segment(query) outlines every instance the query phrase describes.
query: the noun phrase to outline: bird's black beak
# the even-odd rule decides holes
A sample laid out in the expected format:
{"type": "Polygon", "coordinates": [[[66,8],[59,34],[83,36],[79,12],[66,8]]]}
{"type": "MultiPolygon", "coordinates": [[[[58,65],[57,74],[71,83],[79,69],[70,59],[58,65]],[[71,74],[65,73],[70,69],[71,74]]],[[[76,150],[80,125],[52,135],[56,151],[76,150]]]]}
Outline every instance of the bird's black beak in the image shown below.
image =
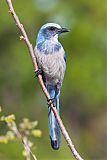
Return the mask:
{"type": "Polygon", "coordinates": [[[59,34],[71,31],[66,28],[62,27],[62,28],[58,30],[58,32],[59,34]]]}

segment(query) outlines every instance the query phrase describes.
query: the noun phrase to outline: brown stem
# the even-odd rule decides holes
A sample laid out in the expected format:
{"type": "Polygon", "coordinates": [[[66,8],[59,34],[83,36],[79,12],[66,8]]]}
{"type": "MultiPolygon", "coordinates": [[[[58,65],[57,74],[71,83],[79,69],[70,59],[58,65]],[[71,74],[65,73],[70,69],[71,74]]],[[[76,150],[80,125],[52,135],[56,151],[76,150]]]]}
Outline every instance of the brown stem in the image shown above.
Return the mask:
{"type": "MultiPolygon", "coordinates": [[[[25,42],[28,48],[30,56],[31,56],[32,62],[34,67],[34,71],[37,71],[38,69],[38,67],[36,59],[32,45],[29,40],[24,28],[22,24],[21,24],[19,19],[15,12],[13,7],[12,2],[11,0],[6,0],[8,5],[9,9],[10,12],[13,17],[16,24],[16,25],[20,31],[22,35],[20,38],[21,40],[22,38],[25,42]]],[[[67,132],[61,119],[57,112],[57,111],[55,107],[54,108],[52,103],[51,106],[51,108],[57,120],[63,135],[67,143],[67,144],[69,147],[76,160],[83,160],[75,148],[72,142],[70,136],[69,138],[68,132],[67,132]]],[[[45,86],[41,75],[38,75],[38,77],[39,83],[47,99],[47,100],[51,99],[51,98],[45,86]]]]}

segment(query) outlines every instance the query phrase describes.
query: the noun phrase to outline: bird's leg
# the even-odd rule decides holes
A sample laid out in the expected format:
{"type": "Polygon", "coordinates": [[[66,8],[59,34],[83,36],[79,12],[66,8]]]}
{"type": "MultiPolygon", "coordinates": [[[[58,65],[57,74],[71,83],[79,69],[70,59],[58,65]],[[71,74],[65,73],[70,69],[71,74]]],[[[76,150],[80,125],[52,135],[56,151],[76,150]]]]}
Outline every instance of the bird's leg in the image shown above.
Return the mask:
{"type": "Polygon", "coordinates": [[[42,70],[39,68],[38,70],[34,71],[35,75],[35,77],[38,77],[38,75],[42,75],[42,70]]]}

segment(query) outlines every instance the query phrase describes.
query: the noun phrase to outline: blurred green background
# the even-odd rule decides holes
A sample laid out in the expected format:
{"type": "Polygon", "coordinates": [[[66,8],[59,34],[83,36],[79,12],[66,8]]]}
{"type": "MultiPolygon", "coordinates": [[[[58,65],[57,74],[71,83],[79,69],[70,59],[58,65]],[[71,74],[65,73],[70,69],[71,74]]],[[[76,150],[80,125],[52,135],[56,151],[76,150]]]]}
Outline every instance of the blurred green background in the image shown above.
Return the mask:
{"type": "MultiPolygon", "coordinates": [[[[106,20],[107,12],[107,1],[102,0],[92,0],[88,1],[84,0],[78,0],[74,1],[68,0],[33,0],[29,1],[23,0],[16,0],[18,1],[13,1],[14,7],[21,21],[24,25],[29,37],[34,47],[37,33],[41,25],[48,22],[55,22],[61,25],[69,28],[71,32],[64,34],[59,38],[66,51],[67,55],[67,68],[60,97],[62,106],[61,109],[61,116],[66,127],[77,149],[85,160],[107,160],[107,112],[106,103],[107,105],[106,97],[107,93],[106,72],[107,64],[106,66],[107,36],[107,25],[106,20]]],[[[2,0],[0,4],[0,104],[3,108],[3,114],[7,115],[13,113],[16,115],[17,123],[21,121],[23,117],[27,117],[33,120],[39,120],[39,127],[43,133],[42,137],[39,139],[33,139],[34,145],[33,151],[39,160],[73,160],[72,156],[62,136],[61,150],[55,151],[51,150],[48,133],[46,100],[39,86],[37,79],[34,78],[33,66],[26,45],[18,39],[20,35],[10,14],[9,14],[6,2],[2,0]]],[[[23,160],[22,153],[21,154],[22,147],[20,143],[10,142],[8,145],[0,144],[0,160],[23,160]]],[[[0,128],[0,134],[4,133],[6,128],[3,124],[0,128]]]]}

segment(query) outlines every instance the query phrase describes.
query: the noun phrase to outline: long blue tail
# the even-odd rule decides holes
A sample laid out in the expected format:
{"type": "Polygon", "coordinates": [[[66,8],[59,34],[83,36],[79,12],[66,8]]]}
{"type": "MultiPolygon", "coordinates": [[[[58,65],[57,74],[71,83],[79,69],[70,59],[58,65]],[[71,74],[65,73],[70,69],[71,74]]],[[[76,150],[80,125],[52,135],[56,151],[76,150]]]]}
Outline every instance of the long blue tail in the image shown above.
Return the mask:
{"type": "MultiPolygon", "coordinates": [[[[56,150],[59,149],[60,145],[60,129],[56,119],[53,112],[49,106],[48,107],[48,120],[49,132],[51,143],[52,148],[56,150]]],[[[47,86],[47,88],[51,98],[54,100],[54,104],[57,109],[58,114],[59,112],[59,90],[54,86],[49,86],[51,85],[47,86]]]]}

